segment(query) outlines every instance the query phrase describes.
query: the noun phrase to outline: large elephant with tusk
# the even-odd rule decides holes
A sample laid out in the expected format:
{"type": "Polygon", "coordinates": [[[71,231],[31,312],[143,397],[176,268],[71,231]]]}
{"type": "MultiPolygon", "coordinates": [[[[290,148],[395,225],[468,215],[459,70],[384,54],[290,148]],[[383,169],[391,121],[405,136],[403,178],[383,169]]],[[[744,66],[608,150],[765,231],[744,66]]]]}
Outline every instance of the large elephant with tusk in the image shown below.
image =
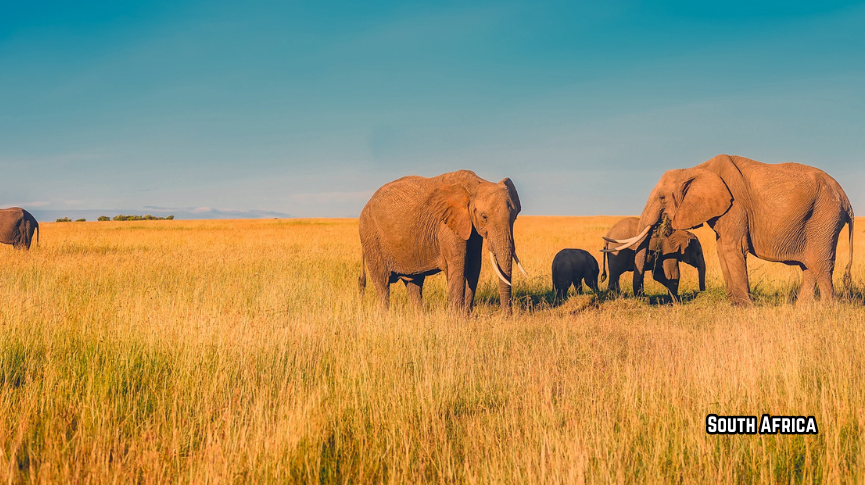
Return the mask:
{"type": "Polygon", "coordinates": [[[416,306],[421,307],[423,283],[426,277],[443,271],[447,278],[449,303],[452,309],[467,312],[471,311],[481,269],[483,244],[486,240],[492,266],[499,278],[499,291],[502,309],[509,312],[511,308],[512,261],[525,273],[516,254],[512,227],[521,208],[516,188],[508,177],[495,184],[479,177],[471,171],[462,170],[433,177],[408,176],[386,184],[376,191],[361,212],[359,226],[363,257],[359,286],[362,292],[365,287],[367,270],[381,302],[386,308],[389,297],[389,285],[400,280],[406,285],[410,299],[416,306]]]}
{"type": "Polygon", "coordinates": [[[761,259],[800,267],[804,273],[798,301],[812,300],[818,284],[822,299],[834,300],[833,274],[839,235],[844,225],[848,224],[849,258],[844,277],[846,285],[850,285],[853,250],[853,232],[854,214],[847,196],[835,179],[817,168],[794,163],[766,164],[738,156],[719,155],[693,168],[666,171],[650,194],[638,224],[639,234],[629,239],[607,239],[615,245],[605,250],[609,252],[630,248],[641,248],[648,244],[648,234],[666,218],[674,230],[695,228],[707,223],[716,233],[718,254],[728,297],[734,304],[751,304],[746,258],[749,253],[761,259]]]}

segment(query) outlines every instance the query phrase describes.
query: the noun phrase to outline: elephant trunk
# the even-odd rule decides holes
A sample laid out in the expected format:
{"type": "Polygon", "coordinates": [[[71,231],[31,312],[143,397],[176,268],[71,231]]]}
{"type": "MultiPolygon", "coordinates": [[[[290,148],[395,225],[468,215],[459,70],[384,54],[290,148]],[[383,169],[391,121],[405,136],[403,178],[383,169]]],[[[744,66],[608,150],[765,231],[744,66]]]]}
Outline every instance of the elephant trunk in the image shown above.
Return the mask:
{"type": "Polygon", "coordinates": [[[636,250],[648,244],[650,238],[654,229],[660,224],[663,211],[661,204],[654,197],[650,197],[637,225],[638,234],[628,239],[621,239],[621,240],[604,237],[607,242],[613,243],[612,246],[601,250],[606,253],[615,252],[630,248],[637,248],[636,250]]]}
{"type": "Polygon", "coordinates": [[[511,293],[513,262],[515,255],[514,245],[512,237],[495,237],[496,242],[490,241],[489,248],[494,270],[499,278],[499,290],[501,307],[504,311],[509,313],[511,310],[511,293]]]}
{"type": "Polygon", "coordinates": [[[661,223],[663,214],[663,208],[661,204],[654,196],[654,191],[642,213],[637,228],[644,232],[647,228],[650,232],[652,230],[661,223]]]}

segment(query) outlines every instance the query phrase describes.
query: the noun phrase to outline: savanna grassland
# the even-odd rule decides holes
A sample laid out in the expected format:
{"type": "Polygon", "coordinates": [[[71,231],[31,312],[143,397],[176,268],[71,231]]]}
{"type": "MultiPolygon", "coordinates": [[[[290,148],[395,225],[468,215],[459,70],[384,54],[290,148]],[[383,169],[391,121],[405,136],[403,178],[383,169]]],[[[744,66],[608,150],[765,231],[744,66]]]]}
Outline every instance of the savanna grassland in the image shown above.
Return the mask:
{"type": "MultiPolygon", "coordinates": [[[[360,254],[356,220],[287,220],[42,223],[41,244],[28,253],[0,246],[0,481],[7,483],[56,482],[257,482],[680,483],[865,482],[865,236],[865,220],[857,221],[853,293],[835,304],[795,305],[799,270],[749,258],[755,305],[750,309],[727,305],[711,231],[698,229],[709,263],[707,292],[696,294],[696,269],[683,267],[683,305],[666,304],[664,287],[649,281],[645,299],[575,296],[561,306],[551,306],[550,264],[558,249],[581,246],[599,256],[600,238],[618,217],[519,217],[515,232],[518,253],[531,278],[515,276],[515,315],[500,314],[494,273],[484,265],[475,313],[467,319],[448,315],[442,275],[427,279],[424,314],[412,309],[401,286],[393,286],[391,311],[379,312],[371,284],[363,298],[357,294],[360,254]],[[709,436],[704,429],[707,415],[815,415],[819,435],[709,436]]],[[[837,288],[847,259],[846,227],[839,245],[837,288]]]]}

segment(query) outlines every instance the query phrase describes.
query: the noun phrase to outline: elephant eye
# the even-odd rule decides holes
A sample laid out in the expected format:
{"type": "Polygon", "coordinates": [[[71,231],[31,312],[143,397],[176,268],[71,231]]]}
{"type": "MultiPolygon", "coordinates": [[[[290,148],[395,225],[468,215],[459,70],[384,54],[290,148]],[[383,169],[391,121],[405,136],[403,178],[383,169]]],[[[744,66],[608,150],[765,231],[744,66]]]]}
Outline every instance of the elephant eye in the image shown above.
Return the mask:
{"type": "Polygon", "coordinates": [[[487,216],[486,213],[481,213],[480,215],[482,219],[483,220],[487,220],[487,216]]]}

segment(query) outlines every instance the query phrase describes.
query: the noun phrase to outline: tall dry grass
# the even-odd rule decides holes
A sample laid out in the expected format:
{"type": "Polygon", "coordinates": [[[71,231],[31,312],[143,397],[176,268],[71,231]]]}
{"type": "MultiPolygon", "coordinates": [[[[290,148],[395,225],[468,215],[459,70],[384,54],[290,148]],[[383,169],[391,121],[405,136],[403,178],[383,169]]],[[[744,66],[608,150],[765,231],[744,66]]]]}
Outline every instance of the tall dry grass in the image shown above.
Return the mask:
{"type": "MultiPolygon", "coordinates": [[[[854,295],[836,304],[793,305],[799,272],[750,258],[754,308],[733,308],[726,303],[711,232],[698,231],[707,254],[709,291],[696,295],[696,270],[683,270],[684,305],[665,305],[662,286],[649,282],[647,299],[577,297],[553,307],[549,269],[554,254],[563,247],[600,248],[600,237],[618,218],[519,217],[516,229],[517,248],[531,279],[515,279],[516,310],[511,318],[498,312],[495,278],[488,267],[483,268],[477,308],[471,318],[452,317],[446,310],[444,276],[428,278],[424,313],[413,311],[402,288],[393,287],[391,312],[378,312],[372,288],[362,300],[356,292],[360,263],[356,220],[169,221],[42,224],[41,246],[27,253],[0,247],[0,480],[9,483],[50,482],[415,482],[524,483],[865,482],[865,310],[861,301],[865,247],[857,252],[854,295]],[[708,413],[732,415],[815,415],[820,432],[817,436],[708,436],[704,424],[708,413]]],[[[846,264],[846,243],[840,243],[838,268],[846,264]]],[[[861,220],[856,241],[863,243],[861,220]]]]}

